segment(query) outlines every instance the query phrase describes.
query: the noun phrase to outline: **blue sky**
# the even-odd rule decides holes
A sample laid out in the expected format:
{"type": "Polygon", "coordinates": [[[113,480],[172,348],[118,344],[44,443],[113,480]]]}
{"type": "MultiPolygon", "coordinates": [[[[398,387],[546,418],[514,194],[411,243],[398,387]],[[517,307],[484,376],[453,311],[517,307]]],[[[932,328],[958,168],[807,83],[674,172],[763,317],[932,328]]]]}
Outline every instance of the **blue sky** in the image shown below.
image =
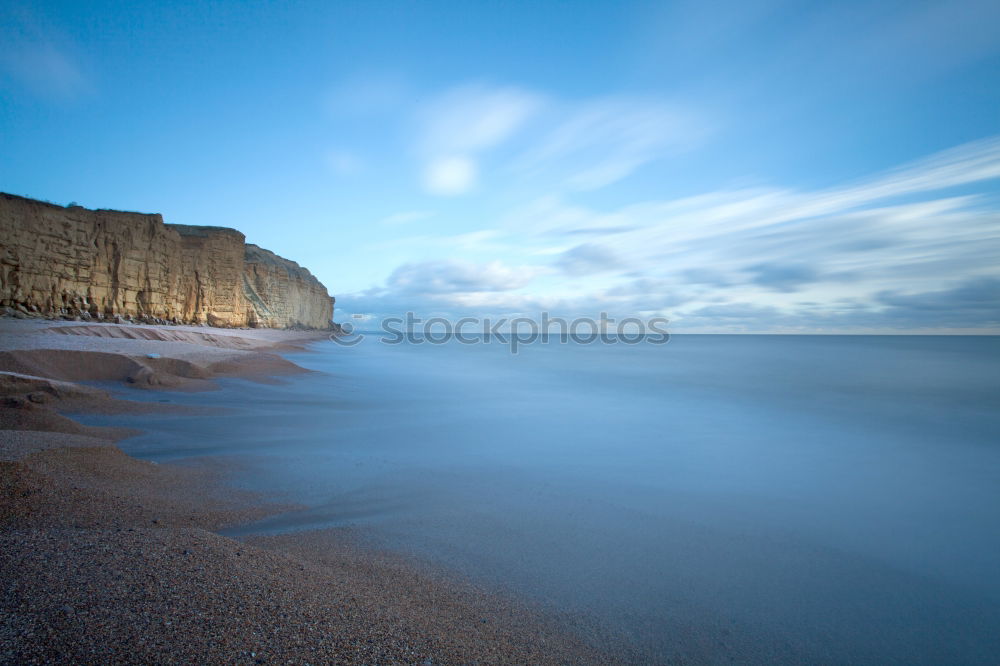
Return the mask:
{"type": "Polygon", "coordinates": [[[162,213],[168,222],[235,226],[255,242],[309,267],[338,297],[338,319],[412,311],[425,315],[667,315],[675,331],[772,332],[961,331],[1000,332],[1000,9],[996,2],[477,2],[31,2],[0,7],[0,190],[65,203],[162,213]]]}

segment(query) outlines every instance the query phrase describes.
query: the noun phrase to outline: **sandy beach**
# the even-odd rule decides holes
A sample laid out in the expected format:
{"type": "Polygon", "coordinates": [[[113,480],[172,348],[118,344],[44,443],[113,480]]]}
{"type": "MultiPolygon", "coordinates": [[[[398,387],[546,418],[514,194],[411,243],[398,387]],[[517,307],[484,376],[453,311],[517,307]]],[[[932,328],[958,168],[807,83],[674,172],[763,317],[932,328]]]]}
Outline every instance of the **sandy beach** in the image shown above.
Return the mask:
{"type": "Polygon", "coordinates": [[[0,589],[0,662],[5,663],[510,663],[613,663],[560,621],[525,602],[496,594],[405,557],[368,548],[347,529],[233,540],[214,532],[288,509],[263,497],[225,486],[212,466],[158,464],[126,456],[114,443],[134,431],[80,425],[64,413],[182,409],[169,404],[123,400],[82,382],[113,381],[136,390],[212,391],[216,377],[239,377],[264,383],[306,371],[278,354],[303,348],[326,333],[311,331],[245,330],[179,326],[145,326],[0,319],[0,589]]]}

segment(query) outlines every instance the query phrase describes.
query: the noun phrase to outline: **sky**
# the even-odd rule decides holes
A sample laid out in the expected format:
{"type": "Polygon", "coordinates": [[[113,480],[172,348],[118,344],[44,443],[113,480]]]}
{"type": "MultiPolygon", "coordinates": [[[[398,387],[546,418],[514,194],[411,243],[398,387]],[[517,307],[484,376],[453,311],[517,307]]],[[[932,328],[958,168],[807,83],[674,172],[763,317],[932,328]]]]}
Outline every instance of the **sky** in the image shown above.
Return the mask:
{"type": "Polygon", "coordinates": [[[167,222],[235,227],[256,243],[308,267],[337,297],[337,321],[367,322],[409,311],[423,317],[663,316],[675,332],[865,333],[1000,332],[1000,3],[992,1],[485,2],[153,2],[148,0],[68,2],[1,0],[0,5],[0,190],[66,204],[162,213],[167,222]]]}

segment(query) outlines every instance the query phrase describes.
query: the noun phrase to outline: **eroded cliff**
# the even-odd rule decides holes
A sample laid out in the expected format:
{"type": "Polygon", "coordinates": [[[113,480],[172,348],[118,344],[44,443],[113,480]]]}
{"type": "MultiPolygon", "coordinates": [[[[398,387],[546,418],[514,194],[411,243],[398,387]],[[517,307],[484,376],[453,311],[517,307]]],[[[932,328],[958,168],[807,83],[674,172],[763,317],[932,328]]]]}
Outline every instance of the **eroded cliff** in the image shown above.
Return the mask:
{"type": "Polygon", "coordinates": [[[65,207],[7,194],[0,194],[0,305],[25,313],[103,318],[123,316],[231,327],[251,326],[329,328],[333,313],[333,301],[325,287],[303,267],[254,245],[246,245],[244,234],[229,228],[164,224],[161,215],[65,207]]]}
{"type": "Polygon", "coordinates": [[[325,287],[306,269],[265,249],[248,243],[245,247],[245,259],[243,277],[243,291],[251,305],[252,324],[265,327],[286,326],[321,320],[331,321],[333,300],[329,296],[325,287]]]}

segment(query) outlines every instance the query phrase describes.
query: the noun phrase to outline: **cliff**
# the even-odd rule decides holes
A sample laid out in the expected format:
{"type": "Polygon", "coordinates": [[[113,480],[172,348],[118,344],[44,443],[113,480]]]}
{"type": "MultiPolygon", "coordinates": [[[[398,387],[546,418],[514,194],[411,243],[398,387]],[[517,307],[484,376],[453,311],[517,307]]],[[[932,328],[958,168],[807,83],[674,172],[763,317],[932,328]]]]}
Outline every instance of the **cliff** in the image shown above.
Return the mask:
{"type": "Polygon", "coordinates": [[[0,194],[0,305],[25,313],[90,318],[128,317],[228,327],[248,326],[330,328],[334,304],[325,287],[307,270],[260,247],[245,244],[244,234],[229,228],[164,224],[161,215],[65,207],[7,194],[0,194]]]}
{"type": "Polygon", "coordinates": [[[324,286],[306,269],[265,249],[252,244],[246,244],[244,253],[243,292],[251,305],[251,325],[270,327],[293,325],[322,320],[329,322],[332,318],[333,302],[324,286]]]}

